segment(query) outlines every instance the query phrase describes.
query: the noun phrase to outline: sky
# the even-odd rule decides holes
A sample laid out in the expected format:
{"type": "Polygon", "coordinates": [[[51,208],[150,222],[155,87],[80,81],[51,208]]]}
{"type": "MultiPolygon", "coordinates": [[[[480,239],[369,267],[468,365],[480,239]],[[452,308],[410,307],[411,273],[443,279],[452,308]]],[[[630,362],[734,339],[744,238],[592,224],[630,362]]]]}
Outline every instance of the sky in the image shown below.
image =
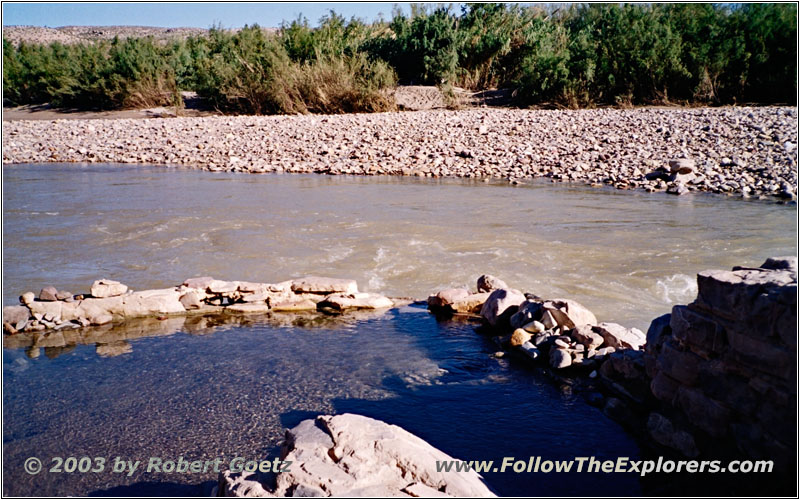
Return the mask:
{"type": "Polygon", "coordinates": [[[2,11],[2,26],[26,25],[54,27],[75,25],[96,26],[121,25],[169,27],[192,27],[207,28],[219,23],[225,28],[236,28],[248,24],[258,24],[264,27],[279,27],[282,21],[292,21],[302,14],[315,26],[320,18],[332,9],[347,18],[354,16],[367,21],[376,20],[382,12],[384,18],[389,19],[395,5],[408,12],[408,3],[303,2],[293,3],[236,3],[232,2],[206,3],[116,3],[61,3],[27,2],[13,3],[3,2],[2,11]]]}

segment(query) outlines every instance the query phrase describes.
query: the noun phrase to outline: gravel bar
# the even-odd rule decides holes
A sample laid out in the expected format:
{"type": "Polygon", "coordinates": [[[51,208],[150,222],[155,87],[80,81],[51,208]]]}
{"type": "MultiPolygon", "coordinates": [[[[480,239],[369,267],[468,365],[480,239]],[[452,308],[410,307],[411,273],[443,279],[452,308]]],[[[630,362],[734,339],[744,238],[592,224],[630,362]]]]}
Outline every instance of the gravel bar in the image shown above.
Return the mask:
{"type": "Polygon", "coordinates": [[[503,179],[516,184],[535,178],[680,194],[696,191],[781,200],[795,200],[797,189],[797,107],[724,107],[720,108],[658,108],[563,110],[527,110],[500,108],[336,115],[183,117],[152,119],[89,119],[42,121],[23,120],[3,122],[3,163],[78,162],[107,162],[182,166],[207,170],[259,173],[277,172],[503,179]]]}

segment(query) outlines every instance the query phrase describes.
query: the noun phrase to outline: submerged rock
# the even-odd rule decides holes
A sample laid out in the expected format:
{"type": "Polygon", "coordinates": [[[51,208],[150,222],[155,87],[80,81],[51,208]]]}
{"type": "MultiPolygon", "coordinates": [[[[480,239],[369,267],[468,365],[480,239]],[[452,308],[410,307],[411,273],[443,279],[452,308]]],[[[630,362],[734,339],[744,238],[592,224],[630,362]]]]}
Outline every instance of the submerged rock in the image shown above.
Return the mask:
{"type": "Polygon", "coordinates": [[[437,472],[437,463],[454,459],[421,439],[397,426],[355,414],[343,414],[306,420],[287,432],[281,459],[292,462],[288,471],[278,473],[272,484],[262,484],[255,473],[226,471],[220,474],[218,493],[222,496],[268,496],[272,497],[293,496],[382,497],[415,496],[495,497],[476,472],[437,472]]]}

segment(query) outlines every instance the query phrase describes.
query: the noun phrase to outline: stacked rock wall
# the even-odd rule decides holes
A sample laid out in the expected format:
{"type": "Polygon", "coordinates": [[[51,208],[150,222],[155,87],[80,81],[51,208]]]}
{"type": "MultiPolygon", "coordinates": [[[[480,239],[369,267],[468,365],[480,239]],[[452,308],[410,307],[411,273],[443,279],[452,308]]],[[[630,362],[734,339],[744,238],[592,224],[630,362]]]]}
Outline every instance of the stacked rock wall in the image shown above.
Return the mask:
{"type": "Polygon", "coordinates": [[[755,459],[775,460],[777,467],[792,467],[796,451],[797,269],[797,259],[793,257],[768,259],[760,268],[735,268],[731,271],[706,271],[698,274],[698,299],[686,306],[675,306],[670,314],[655,320],[649,331],[645,364],[652,394],[660,404],[659,412],[650,413],[648,429],[653,438],[670,447],[681,449],[679,442],[686,443],[686,430],[693,436],[701,452],[719,451],[719,444],[734,443],[736,448],[733,452],[755,459]]]}

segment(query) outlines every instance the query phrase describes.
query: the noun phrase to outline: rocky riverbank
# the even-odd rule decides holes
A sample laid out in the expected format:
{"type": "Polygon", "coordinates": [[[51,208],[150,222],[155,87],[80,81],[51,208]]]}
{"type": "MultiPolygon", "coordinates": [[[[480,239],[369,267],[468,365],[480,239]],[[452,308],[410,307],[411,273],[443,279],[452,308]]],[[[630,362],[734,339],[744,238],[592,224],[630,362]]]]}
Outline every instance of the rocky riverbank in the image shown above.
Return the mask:
{"type": "Polygon", "coordinates": [[[681,194],[698,191],[787,200],[796,197],[797,173],[797,108],[791,107],[727,108],[675,108],[601,109],[570,111],[487,109],[322,116],[220,116],[160,119],[20,121],[3,122],[3,163],[76,162],[110,162],[178,166],[218,171],[261,173],[275,172],[505,179],[516,184],[536,178],[681,194]]]}
{"type": "Polygon", "coordinates": [[[792,423],[796,419],[797,257],[770,258],[757,268],[736,267],[731,271],[706,271],[698,274],[698,297],[692,304],[675,306],[671,314],[654,319],[646,335],[635,328],[629,329],[613,323],[598,323],[594,315],[581,305],[568,299],[545,299],[510,288],[501,280],[484,274],[478,281],[477,292],[461,289],[442,290],[428,299],[429,310],[439,314],[473,317],[480,320],[502,348],[495,356],[511,353],[552,370],[551,374],[570,388],[585,393],[587,400],[655,446],[686,457],[745,457],[761,460],[774,460],[776,470],[783,472],[794,470],[796,430],[792,423]]]}

